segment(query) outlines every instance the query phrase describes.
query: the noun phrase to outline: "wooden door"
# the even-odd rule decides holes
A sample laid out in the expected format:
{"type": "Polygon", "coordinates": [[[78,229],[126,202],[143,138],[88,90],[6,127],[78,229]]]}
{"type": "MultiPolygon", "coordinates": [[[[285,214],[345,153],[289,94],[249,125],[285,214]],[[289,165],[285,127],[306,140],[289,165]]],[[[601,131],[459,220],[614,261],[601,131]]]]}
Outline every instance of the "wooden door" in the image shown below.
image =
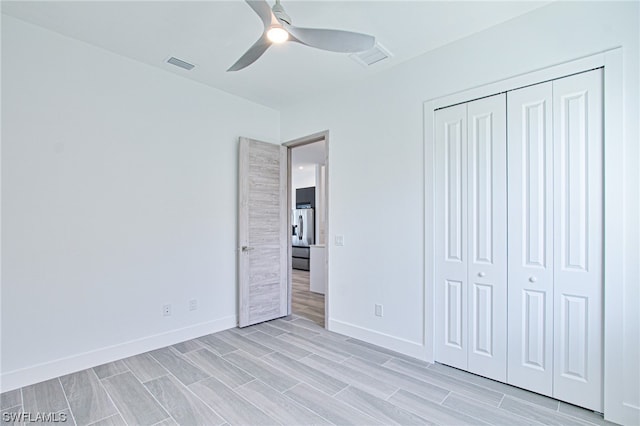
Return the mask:
{"type": "Polygon", "coordinates": [[[239,148],[239,226],[238,274],[239,286],[239,326],[243,327],[288,315],[288,257],[288,214],[286,190],[287,178],[287,149],[281,146],[240,137],[239,148]]]}
{"type": "Polygon", "coordinates": [[[507,335],[507,192],[506,133],[506,97],[504,93],[467,103],[467,111],[468,217],[468,241],[467,248],[468,270],[468,355],[468,371],[500,381],[506,381],[507,335]]]}
{"type": "Polygon", "coordinates": [[[551,396],[553,388],[553,216],[552,82],[548,82],[512,91],[507,94],[508,124],[508,251],[508,364],[507,383],[551,396]]]}
{"type": "Polygon", "coordinates": [[[603,146],[602,69],[588,72],[553,81],[554,129],[554,357],[554,397],[601,412],[603,408],[602,393],[603,266],[603,146]]]}
{"type": "Polygon", "coordinates": [[[462,104],[435,111],[435,154],[436,158],[435,177],[435,220],[437,225],[435,231],[435,304],[436,314],[435,347],[436,361],[467,370],[468,294],[467,269],[468,265],[467,232],[468,221],[467,212],[467,132],[466,105],[462,104]]]}

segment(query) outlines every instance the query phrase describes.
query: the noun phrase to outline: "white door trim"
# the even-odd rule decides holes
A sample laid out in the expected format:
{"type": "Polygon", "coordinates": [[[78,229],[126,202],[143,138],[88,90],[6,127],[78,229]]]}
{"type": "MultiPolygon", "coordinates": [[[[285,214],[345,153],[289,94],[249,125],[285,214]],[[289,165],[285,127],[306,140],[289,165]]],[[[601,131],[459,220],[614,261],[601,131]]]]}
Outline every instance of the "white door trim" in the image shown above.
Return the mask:
{"type": "Polygon", "coordinates": [[[623,334],[619,332],[624,326],[623,296],[626,283],[624,273],[630,259],[625,259],[624,245],[625,241],[624,200],[625,175],[624,168],[623,95],[623,48],[617,48],[478,87],[429,100],[424,103],[424,148],[425,252],[424,265],[425,269],[424,318],[425,360],[434,362],[434,328],[435,324],[434,287],[434,230],[436,225],[434,215],[434,167],[435,163],[434,148],[434,111],[437,109],[589,70],[604,67],[604,280],[604,408],[605,418],[615,422],[632,424],[638,415],[637,407],[632,407],[624,402],[624,350],[623,334]]]}
{"type": "MultiPolygon", "coordinates": [[[[330,181],[329,174],[329,130],[319,132],[282,143],[287,148],[288,154],[288,164],[287,168],[288,172],[287,189],[287,205],[291,206],[292,195],[291,190],[291,149],[324,140],[325,144],[325,183],[324,187],[325,193],[324,201],[325,235],[325,271],[324,275],[325,279],[325,303],[324,328],[328,328],[330,311],[329,300],[329,255],[330,250],[329,237],[330,233],[329,202],[330,181]]],[[[289,273],[288,280],[289,291],[288,304],[288,313],[291,314],[292,286],[292,279],[291,274],[292,264],[291,255],[292,247],[290,238],[288,238],[288,269],[289,273]]],[[[288,229],[291,229],[291,215],[288,215],[288,229]]]]}

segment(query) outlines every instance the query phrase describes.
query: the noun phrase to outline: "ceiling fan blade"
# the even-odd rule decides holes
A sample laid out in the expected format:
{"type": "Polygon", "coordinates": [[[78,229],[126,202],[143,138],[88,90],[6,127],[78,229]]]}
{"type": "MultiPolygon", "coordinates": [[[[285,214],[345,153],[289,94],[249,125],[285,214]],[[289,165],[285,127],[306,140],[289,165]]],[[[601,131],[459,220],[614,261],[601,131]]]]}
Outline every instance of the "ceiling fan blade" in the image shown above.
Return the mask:
{"type": "Polygon", "coordinates": [[[375,37],[365,34],[346,31],[329,29],[299,28],[283,23],[286,29],[293,37],[292,41],[296,41],[308,46],[330,51],[348,53],[365,51],[373,47],[375,43],[375,37]]]}
{"type": "Polygon", "coordinates": [[[274,16],[271,8],[265,0],[245,0],[246,2],[255,12],[262,20],[265,28],[270,27],[274,22],[277,23],[277,20],[274,16]]]}
{"type": "Polygon", "coordinates": [[[257,40],[239,60],[230,67],[227,71],[237,71],[242,69],[250,65],[254,62],[270,47],[271,43],[267,38],[266,34],[263,34],[260,39],[257,40]]]}

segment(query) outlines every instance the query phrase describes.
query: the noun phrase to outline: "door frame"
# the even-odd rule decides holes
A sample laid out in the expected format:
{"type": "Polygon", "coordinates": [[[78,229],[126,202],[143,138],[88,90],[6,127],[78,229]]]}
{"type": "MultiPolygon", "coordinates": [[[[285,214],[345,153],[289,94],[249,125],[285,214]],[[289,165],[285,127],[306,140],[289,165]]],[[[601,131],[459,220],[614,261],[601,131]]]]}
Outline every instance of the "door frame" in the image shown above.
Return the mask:
{"type": "MultiPolygon", "coordinates": [[[[291,207],[292,195],[291,150],[294,148],[318,142],[324,140],[325,144],[325,164],[324,207],[325,229],[325,255],[324,274],[325,278],[324,321],[324,328],[326,329],[328,325],[329,313],[329,267],[329,231],[330,227],[329,214],[329,190],[330,186],[329,171],[329,129],[316,133],[298,138],[282,143],[287,149],[287,206],[291,207]]],[[[291,238],[288,238],[288,297],[288,302],[287,311],[290,316],[292,312],[291,306],[292,300],[292,249],[291,238]]],[[[289,234],[291,229],[291,215],[287,214],[287,219],[289,234]]]]}
{"type": "Polygon", "coordinates": [[[424,359],[433,363],[435,354],[434,257],[435,201],[434,156],[434,112],[438,109],[547,81],[598,68],[604,68],[603,79],[604,120],[603,125],[604,184],[603,189],[604,204],[603,281],[603,357],[603,394],[605,419],[620,423],[633,418],[632,410],[624,404],[623,386],[619,383],[624,383],[623,358],[624,339],[618,332],[624,325],[623,308],[624,304],[623,297],[625,285],[624,272],[627,267],[624,249],[625,232],[624,225],[624,191],[618,190],[624,187],[625,175],[621,166],[624,162],[623,105],[623,48],[616,48],[493,83],[429,100],[424,103],[424,200],[425,204],[424,299],[424,359]]]}

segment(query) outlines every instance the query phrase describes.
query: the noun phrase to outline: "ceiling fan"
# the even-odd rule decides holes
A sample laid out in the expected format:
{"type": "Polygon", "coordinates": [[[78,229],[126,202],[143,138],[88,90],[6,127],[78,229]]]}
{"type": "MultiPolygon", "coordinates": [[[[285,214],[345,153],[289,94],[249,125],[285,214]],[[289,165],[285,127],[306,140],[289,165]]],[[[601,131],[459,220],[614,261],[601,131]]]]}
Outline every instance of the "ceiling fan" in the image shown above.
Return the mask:
{"type": "Polygon", "coordinates": [[[369,35],[341,30],[306,28],[302,28],[291,25],[291,20],[278,0],[271,9],[265,0],[245,0],[261,19],[264,25],[264,30],[262,35],[237,62],[226,71],[238,71],[248,66],[254,62],[274,43],[282,43],[286,41],[293,41],[308,46],[328,51],[348,53],[365,51],[373,47],[376,39],[369,35]]]}

